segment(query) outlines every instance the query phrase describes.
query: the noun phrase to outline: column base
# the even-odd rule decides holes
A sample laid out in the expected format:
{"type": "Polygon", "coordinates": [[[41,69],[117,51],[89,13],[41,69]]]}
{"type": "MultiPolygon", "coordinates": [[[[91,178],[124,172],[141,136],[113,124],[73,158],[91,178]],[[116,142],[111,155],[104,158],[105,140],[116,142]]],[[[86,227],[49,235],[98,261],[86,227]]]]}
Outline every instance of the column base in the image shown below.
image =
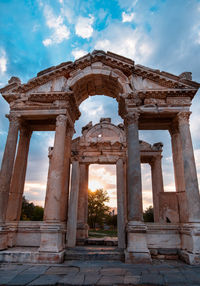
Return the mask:
{"type": "Polygon", "coordinates": [[[200,254],[196,254],[190,253],[189,252],[184,250],[180,250],[179,255],[180,259],[187,263],[187,264],[192,265],[199,265],[200,263],[200,254]]]}
{"type": "Polygon", "coordinates": [[[180,258],[186,262],[187,263],[192,265],[195,264],[200,264],[200,223],[186,223],[188,224],[183,224],[181,227],[180,233],[181,235],[181,243],[180,258]]]}
{"type": "Polygon", "coordinates": [[[125,263],[150,263],[152,262],[151,257],[149,250],[147,246],[146,233],[147,228],[145,224],[141,222],[133,221],[132,221],[127,224],[127,239],[128,241],[127,248],[125,251],[125,263]]]}
{"type": "Polygon", "coordinates": [[[18,221],[14,222],[10,221],[12,222],[7,221],[9,222],[6,222],[6,225],[8,229],[8,233],[7,240],[8,247],[14,247],[16,244],[17,233],[18,227],[18,221]]]}
{"type": "Polygon", "coordinates": [[[41,232],[41,238],[39,252],[52,252],[57,253],[62,251],[65,247],[65,238],[66,228],[65,224],[60,223],[44,222],[46,223],[42,224],[40,228],[41,232]]]}
{"type": "Polygon", "coordinates": [[[0,250],[3,250],[8,248],[8,230],[5,224],[1,223],[3,224],[0,224],[0,250]]]}

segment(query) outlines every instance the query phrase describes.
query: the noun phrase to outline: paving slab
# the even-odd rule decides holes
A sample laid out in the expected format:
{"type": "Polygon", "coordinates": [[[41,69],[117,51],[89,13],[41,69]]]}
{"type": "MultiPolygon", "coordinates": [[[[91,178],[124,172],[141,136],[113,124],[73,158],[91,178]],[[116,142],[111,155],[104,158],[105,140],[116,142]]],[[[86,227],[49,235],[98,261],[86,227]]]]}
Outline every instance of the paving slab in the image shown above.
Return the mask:
{"type": "Polygon", "coordinates": [[[109,276],[109,275],[113,276],[114,275],[116,276],[125,275],[126,271],[126,269],[118,268],[104,268],[100,271],[101,275],[109,276]]]}
{"type": "Polygon", "coordinates": [[[134,276],[128,276],[128,275],[124,277],[124,284],[126,285],[128,284],[131,285],[129,284],[133,285],[131,284],[135,285],[139,284],[141,280],[141,276],[136,275],[134,276]]]}
{"type": "Polygon", "coordinates": [[[49,274],[51,275],[42,275],[36,279],[32,282],[27,285],[31,285],[38,286],[47,285],[56,285],[61,278],[61,276],[59,275],[51,274],[53,275],[49,274]]]}
{"type": "Polygon", "coordinates": [[[102,276],[98,273],[93,273],[92,275],[90,274],[85,274],[85,277],[83,285],[96,285],[100,279],[101,277],[102,276]]]}
{"type": "Polygon", "coordinates": [[[141,284],[148,285],[165,285],[165,282],[163,276],[159,274],[157,274],[153,273],[155,274],[142,274],[141,283],[141,284]]]}
{"type": "Polygon", "coordinates": [[[173,283],[181,284],[182,283],[183,285],[187,285],[187,282],[191,283],[188,281],[187,281],[183,274],[171,273],[167,273],[169,274],[164,274],[164,278],[167,285],[169,285],[173,283]]]}
{"type": "Polygon", "coordinates": [[[47,271],[46,270],[45,274],[53,274],[62,275],[60,274],[66,275],[74,273],[74,274],[79,272],[79,268],[77,267],[68,267],[64,266],[66,267],[59,266],[55,267],[57,266],[51,266],[53,267],[49,267],[47,271]]]}
{"type": "Polygon", "coordinates": [[[51,264],[37,265],[0,264],[0,285],[56,285],[61,286],[80,285],[91,286],[102,285],[111,286],[136,285],[145,286],[149,285],[156,286],[154,285],[175,286],[181,285],[194,286],[200,286],[200,266],[190,266],[185,264],[168,262],[148,264],[136,264],[132,265],[114,261],[113,262],[101,261],[87,261],[81,262],[77,267],[77,262],[71,261],[68,265],[64,264],[57,264],[52,266],[51,264]]]}
{"type": "Polygon", "coordinates": [[[74,274],[70,274],[63,277],[59,280],[59,285],[77,285],[75,286],[83,285],[85,276],[84,275],[83,273],[79,273],[75,274],[74,272],[74,274]]]}
{"type": "Polygon", "coordinates": [[[110,276],[102,276],[98,282],[97,281],[97,285],[107,285],[122,284],[124,281],[124,276],[116,276],[112,275],[114,276],[108,275],[110,276]]]}
{"type": "Polygon", "coordinates": [[[33,281],[34,280],[38,277],[38,274],[34,273],[33,274],[31,273],[21,273],[17,275],[14,278],[8,282],[7,285],[26,285],[33,281]]]}

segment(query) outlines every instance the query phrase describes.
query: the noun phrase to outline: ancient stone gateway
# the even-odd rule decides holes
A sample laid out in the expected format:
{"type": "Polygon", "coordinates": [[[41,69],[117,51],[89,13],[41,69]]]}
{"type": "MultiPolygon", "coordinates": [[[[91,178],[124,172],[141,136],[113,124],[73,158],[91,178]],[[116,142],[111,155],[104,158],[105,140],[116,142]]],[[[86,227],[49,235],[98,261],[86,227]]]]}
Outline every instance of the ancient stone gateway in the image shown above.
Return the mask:
{"type": "Polygon", "coordinates": [[[18,78],[13,77],[9,80],[8,85],[0,90],[4,98],[10,105],[10,113],[8,117],[10,124],[1,168],[0,181],[0,261],[50,262],[55,263],[63,261],[66,245],[71,246],[75,245],[76,236],[83,236],[85,220],[84,192],[87,185],[87,166],[92,162],[109,163],[109,159],[117,165],[117,188],[119,213],[118,218],[119,246],[124,249],[126,263],[151,262],[151,254],[162,249],[167,253],[172,249],[178,251],[180,257],[190,264],[200,263],[200,201],[197,177],[189,125],[190,108],[191,102],[199,87],[198,83],[192,81],[191,73],[183,73],[179,76],[137,65],[131,60],[109,52],[95,51],[73,62],[67,62],[40,72],[25,84],[21,84],[18,78]],[[32,131],[42,131],[55,130],[55,136],[54,145],[49,155],[50,159],[45,203],[44,222],[19,222],[29,146],[32,131]],[[124,125],[114,126],[109,120],[105,119],[95,126],[88,125],[83,131],[82,137],[72,141],[75,121],[80,117],[79,106],[88,96],[102,94],[115,98],[119,106],[119,115],[124,119],[124,125]],[[162,147],[159,143],[152,146],[147,143],[138,141],[138,129],[143,130],[169,130],[171,137],[176,189],[175,193],[167,193],[163,191],[161,160],[162,147]],[[153,199],[155,211],[155,224],[144,224],[142,217],[141,163],[150,163],[152,170],[153,199]],[[34,252],[26,253],[19,253],[12,256],[12,246],[32,246],[39,247],[34,252]],[[70,203],[68,205],[69,193],[70,164],[72,165],[70,203]],[[83,206],[78,213],[70,210],[72,203],[77,211],[78,204],[83,206]],[[103,126],[104,133],[98,138],[99,126],[103,126]],[[101,145],[101,154],[94,154],[98,149],[101,145]],[[171,223],[166,223],[166,218],[170,216],[171,223]],[[4,251],[10,246],[10,253],[4,251]],[[17,146],[18,133],[20,133],[19,141],[17,146]]]}

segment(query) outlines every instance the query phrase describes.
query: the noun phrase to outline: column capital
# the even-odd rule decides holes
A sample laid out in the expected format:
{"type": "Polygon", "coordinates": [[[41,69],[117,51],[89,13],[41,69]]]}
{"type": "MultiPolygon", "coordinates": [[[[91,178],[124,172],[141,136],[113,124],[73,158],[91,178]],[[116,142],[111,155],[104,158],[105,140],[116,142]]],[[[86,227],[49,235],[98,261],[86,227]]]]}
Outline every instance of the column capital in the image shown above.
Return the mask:
{"type": "Polygon", "coordinates": [[[66,124],[67,119],[66,115],[58,115],[56,119],[56,127],[61,126],[66,124]]]}
{"type": "Polygon", "coordinates": [[[127,126],[131,124],[137,124],[138,122],[138,120],[140,115],[141,114],[137,111],[133,112],[130,112],[126,114],[124,118],[125,124],[127,126]]]}
{"type": "Polygon", "coordinates": [[[149,162],[150,166],[153,166],[155,162],[160,161],[161,161],[163,156],[161,154],[157,154],[154,156],[152,156],[151,160],[149,162]]]}
{"type": "Polygon", "coordinates": [[[10,122],[11,123],[15,126],[19,128],[20,124],[20,119],[19,115],[13,114],[8,114],[7,113],[6,118],[8,118],[10,122]]]}
{"type": "Polygon", "coordinates": [[[184,112],[179,112],[177,115],[177,117],[179,125],[185,124],[189,124],[189,120],[191,113],[192,112],[186,111],[182,111],[184,112]]]}

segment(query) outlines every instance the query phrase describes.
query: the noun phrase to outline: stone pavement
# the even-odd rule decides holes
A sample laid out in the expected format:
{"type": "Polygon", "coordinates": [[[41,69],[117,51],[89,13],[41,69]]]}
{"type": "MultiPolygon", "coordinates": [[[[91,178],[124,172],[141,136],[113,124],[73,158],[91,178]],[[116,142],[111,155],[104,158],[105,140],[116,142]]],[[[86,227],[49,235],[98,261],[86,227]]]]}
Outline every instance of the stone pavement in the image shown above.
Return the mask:
{"type": "Polygon", "coordinates": [[[127,264],[117,261],[67,261],[63,264],[59,265],[53,265],[7,264],[0,264],[0,285],[89,285],[107,285],[111,286],[134,285],[194,285],[192,286],[200,285],[200,266],[190,266],[185,264],[180,261],[160,261],[154,260],[152,264],[133,265],[127,264]]]}

